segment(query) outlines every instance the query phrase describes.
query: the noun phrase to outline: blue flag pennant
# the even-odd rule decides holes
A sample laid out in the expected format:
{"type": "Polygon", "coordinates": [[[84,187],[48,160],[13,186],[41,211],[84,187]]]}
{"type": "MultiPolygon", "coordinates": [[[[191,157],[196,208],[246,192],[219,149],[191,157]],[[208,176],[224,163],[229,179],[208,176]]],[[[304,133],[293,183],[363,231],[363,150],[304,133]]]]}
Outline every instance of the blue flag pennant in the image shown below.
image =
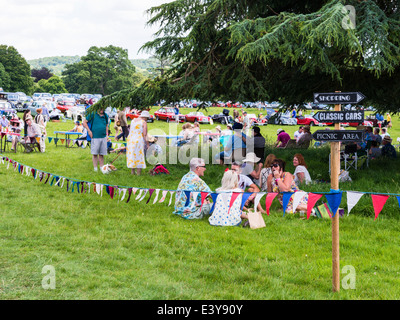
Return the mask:
{"type": "Polygon", "coordinates": [[[400,196],[396,196],[397,200],[398,200],[399,206],[400,208],[400,196]]]}
{"type": "Polygon", "coordinates": [[[186,208],[189,204],[190,200],[190,196],[191,192],[189,191],[184,191],[185,195],[186,195],[186,199],[185,206],[186,208]]]}
{"type": "Polygon", "coordinates": [[[342,192],[337,192],[333,193],[325,194],[328,204],[332,212],[332,217],[334,217],[340,205],[342,198],[342,192]]]}
{"type": "Polygon", "coordinates": [[[286,209],[290,200],[290,199],[294,193],[295,192],[285,192],[284,191],[282,200],[283,210],[283,216],[285,215],[286,209]]]}
{"type": "Polygon", "coordinates": [[[241,209],[242,210],[245,204],[245,203],[252,194],[253,193],[245,192],[244,192],[242,196],[241,209]]]}
{"type": "Polygon", "coordinates": [[[217,193],[212,193],[210,194],[213,202],[210,212],[211,213],[213,212],[217,199],[217,198],[219,194],[217,193]]]}

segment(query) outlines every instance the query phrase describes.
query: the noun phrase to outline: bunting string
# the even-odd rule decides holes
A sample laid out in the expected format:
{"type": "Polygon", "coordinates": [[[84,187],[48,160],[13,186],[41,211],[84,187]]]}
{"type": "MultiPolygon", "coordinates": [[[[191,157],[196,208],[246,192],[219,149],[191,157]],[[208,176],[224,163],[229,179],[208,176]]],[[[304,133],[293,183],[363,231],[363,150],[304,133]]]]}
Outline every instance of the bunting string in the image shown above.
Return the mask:
{"type": "MultiPolygon", "coordinates": [[[[207,197],[211,197],[213,202],[211,212],[213,211],[218,196],[222,196],[229,208],[231,207],[238,196],[241,195],[241,206],[242,210],[248,199],[253,199],[253,193],[245,192],[231,192],[227,191],[213,192],[205,192],[193,190],[175,190],[158,188],[137,188],[126,186],[115,186],[88,181],[84,181],[58,175],[25,165],[5,156],[0,153],[0,163],[8,169],[11,165],[14,170],[20,174],[38,180],[40,182],[61,188],[65,188],[67,192],[76,193],[90,193],[92,187],[94,193],[102,197],[104,186],[107,193],[112,199],[117,198],[119,202],[127,198],[126,204],[135,196],[135,200],[141,202],[148,194],[148,198],[145,204],[147,205],[155,194],[152,204],[159,203],[164,203],[169,193],[170,194],[168,206],[171,206],[174,196],[178,197],[183,191],[186,197],[186,206],[190,204],[190,199],[193,199],[192,206],[201,195],[201,207],[207,197]],[[159,200],[160,191],[161,195],[159,200]]],[[[293,201],[292,213],[294,212],[304,196],[308,195],[307,210],[307,219],[309,219],[312,210],[316,203],[324,196],[334,217],[342,201],[343,193],[346,193],[347,211],[347,216],[364,195],[370,195],[372,200],[376,220],[381,212],[387,201],[390,196],[395,196],[400,208],[400,194],[337,190],[331,190],[328,192],[282,192],[282,200],[283,214],[285,214],[289,201],[293,201]]],[[[254,198],[254,206],[256,210],[262,199],[266,195],[265,204],[267,215],[269,215],[271,204],[279,193],[267,192],[257,192],[254,198]]]]}

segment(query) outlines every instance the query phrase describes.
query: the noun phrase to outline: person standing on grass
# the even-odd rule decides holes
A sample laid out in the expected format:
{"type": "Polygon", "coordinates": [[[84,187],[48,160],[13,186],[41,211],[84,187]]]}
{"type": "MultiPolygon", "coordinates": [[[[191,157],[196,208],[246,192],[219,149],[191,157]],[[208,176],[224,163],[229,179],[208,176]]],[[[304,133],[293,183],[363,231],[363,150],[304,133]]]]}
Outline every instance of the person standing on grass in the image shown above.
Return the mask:
{"type": "Polygon", "coordinates": [[[192,158],[189,163],[190,171],[182,177],[177,189],[175,205],[173,214],[176,214],[186,219],[200,219],[210,214],[211,204],[206,198],[204,201],[202,206],[201,204],[201,192],[212,192],[209,187],[200,177],[204,176],[206,168],[204,159],[200,158],[192,158]],[[187,201],[187,194],[183,191],[191,191],[198,192],[197,196],[191,195],[189,201],[187,201]]]}
{"type": "Polygon", "coordinates": [[[149,111],[142,111],[139,117],[132,120],[130,130],[127,140],[126,151],[127,167],[131,169],[131,174],[136,174],[140,176],[142,169],[146,168],[145,155],[146,151],[149,147],[149,143],[147,140],[148,131],[147,133],[147,121],[150,116],[149,111]]]}
{"type": "Polygon", "coordinates": [[[104,109],[101,109],[96,112],[90,113],[83,122],[83,125],[91,139],[91,148],[92,160],[95,172],[99,171],[98,170],[98,164],[101,168],[104,164],[104,155],[107,155],[107,145],[108,133],[109,119],[108,115],[104,111],[104,109]],[[92,123],[90,129],[88,123],[92,123]]]}

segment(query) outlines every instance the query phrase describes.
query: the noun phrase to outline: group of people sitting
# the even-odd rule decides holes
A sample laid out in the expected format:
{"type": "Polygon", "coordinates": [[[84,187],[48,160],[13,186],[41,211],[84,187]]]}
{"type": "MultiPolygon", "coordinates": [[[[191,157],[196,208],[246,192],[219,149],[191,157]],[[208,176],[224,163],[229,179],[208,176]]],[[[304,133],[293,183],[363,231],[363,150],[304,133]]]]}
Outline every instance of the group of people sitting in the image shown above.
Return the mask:
{"type": "MultiPolygon", "coordinates": [[[[296,169],[293,174],[286,171],[286,162],[272,154],[268,155],[263,163],[254,153],[248,153],[242,163],[233,162],[230,168],[226,168],[221,181],[221,187],[216,190],[218,197],[210,199],[211,188],[200,178],[205,175],[206,167],[204,159],[200,158],[192,158],[189,165],[191,170],[181,178],[177,191],[174,213],[186,219],[200,219],[208,216],[209,224],[217,226],[235,226],[239,225],[248,218],[246,211],[253,205],[257,192],[278,193],[278,200],[283,206],[283,192],[292,192],[301,191],[298,185],[312,183],[303,155],[295,154],[293,164],[296,169]],[[242,205],[243,192],[252,193],[242,205]],[[203,195],[208,195],[205,199],[203,195]]],[[[294,211],[306,212],[307,208],[308,195],[304,195],[294,211]]],[[[286,213],[294,213],[293,198],[292,196],[286,208],[286,213]]],[[[255,211],[266,212],[259,203],[255,211]]]]}
{"type": "MultiPolygon", "coordinates": [[[[300,148],[301,147],[309,145],[309,144],[313,138],[310,130],[310,126],[300,126],[298,130],[295,132],[293,136],[296,141],[296,146],[300,148]]],[[[277,139],[275,143],[274,147],[279,148],[285,148],[289,141],[292,139],[288,133],[286,133],[284,129],[278,129],[277,132],[277,139]]]]}

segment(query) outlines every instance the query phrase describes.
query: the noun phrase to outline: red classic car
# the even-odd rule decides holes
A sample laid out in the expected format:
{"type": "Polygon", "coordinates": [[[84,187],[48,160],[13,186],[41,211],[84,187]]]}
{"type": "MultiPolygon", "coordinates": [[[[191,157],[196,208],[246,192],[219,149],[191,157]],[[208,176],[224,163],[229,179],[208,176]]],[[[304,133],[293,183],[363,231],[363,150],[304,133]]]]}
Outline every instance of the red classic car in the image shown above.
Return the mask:
{"type": "MultiPolygon", "coordinates": [[[[133,120],[131,119],[138,118],[140,116],[140,112],[138,113],[127,113],[126,115],[127,119],[133,120]]],[[[152,115],[151,114],[147,121],[148,122],[152,123],[153,121],[154,123],[154,116],[152,115]]]]}
{"type": "Polygon", "coordinates": [[[74,107],[77,105],[73,102],[65,102],[57,105],[57,109],[58,109],[63,113],[64,113],[69,109],[74,107]]]}
{"type": "MultiPolygon", "coordinates": [[[[167,107],[161,107],[159,110],[154,113],[154,118],[155,116],[156,120],[165,120],[168,122],[172,121],[176,121],[176,115],[174,109],[175,108],[167,107]]],[[[184,122],[185,120],[185,116],[181,114],[178,114],[179,120],[179,122],[184,122]]]]}
{"type": "Polygon", "coordinates": [[[298,116],[296,117],[297,121],[297,124],[300,125],[317,126],[321,124],[322,125],[326,125],[328,126],[334,124],[332,123],[325,123],[319,122],[311,116],[307,116],[307,115],[305,116],[298,116]]]}
{"type": "Polygon", "coordinates": [[[363,121],[362,123],[356,122],[345,123],[341,125],[347,125],[352,127],[363,126],[368,126],[373,127],[373,122],[371,121],[365,121],[367,120],[363,121]]]}
{"type": "Polygon", "coordinates": [[[212,122],[212,121],[211,117],[207,116],[206,116],[201,112],[192,112],[186,115],[185,116],[186,121],[191,122],[206,123],[208,124],[212,122]]]}

